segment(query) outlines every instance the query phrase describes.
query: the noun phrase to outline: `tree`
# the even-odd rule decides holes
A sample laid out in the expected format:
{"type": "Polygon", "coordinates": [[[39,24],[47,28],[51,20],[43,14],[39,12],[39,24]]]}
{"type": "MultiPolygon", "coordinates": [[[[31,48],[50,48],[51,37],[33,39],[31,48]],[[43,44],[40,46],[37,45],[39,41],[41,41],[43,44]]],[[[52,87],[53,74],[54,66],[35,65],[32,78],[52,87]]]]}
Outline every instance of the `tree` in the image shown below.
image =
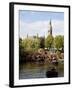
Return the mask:
{"type": "Polygon", "coordinates": [[[31,47],[30,47],[32,43],[32,40],[26,39],[21,39],[20,37],[19,42],[19,63],[25,63],[29,60],[27,59],[28,55],[32,52],[27,51],[30,50],[31,47]]]}
{"type": "Polygon", "coordinates": [[[61,49],[59,48],[64,49],[64,36],[59,35],[57,36],[56,36],[54,40],[55,48],[57,48],[57,50],[61,49]]]}
{"type": "Polygon", "coordinates": [[[45,46],[45,38],[44,37],[40,37],[40,48],[44,48],[45,46]]]}
{"type": "Polygon", "coordinates": [[[36,50],[40,47],[40,43],[39,38],[38,40],[37,38],[33,40],[31,44],[31,48],[35,50],[36,50]]]}
{"type": "Polygon", "coordinates": [[[26,62],[25,56],[23,43],[21,42],[23,41],[20,37],[19,39],[19,63],[26,62]]]}
{"type": "Polygon", "coordinates": [[[23,43],[23,47],[24,47],[26,51],[35,50],[37,50],[39,48],[40,44],[40,42],[38,38],[30,39],[31,38],[27,38],[25,39],[24,39],[22,43],[23,43]]]}
{"type": "Polygon", "coordinates": [[[51,48],[53,47],[53,43],[54,39],[52,35],[48,35],[45,41],[45,47],[50,49],[51,48]]]}
{"type": "Polygon", "coordinates": [[[19,39],[19,50],[21,53],[24,49],[24,47],[22,43],[22,39],[20,37],[19,39]]]}

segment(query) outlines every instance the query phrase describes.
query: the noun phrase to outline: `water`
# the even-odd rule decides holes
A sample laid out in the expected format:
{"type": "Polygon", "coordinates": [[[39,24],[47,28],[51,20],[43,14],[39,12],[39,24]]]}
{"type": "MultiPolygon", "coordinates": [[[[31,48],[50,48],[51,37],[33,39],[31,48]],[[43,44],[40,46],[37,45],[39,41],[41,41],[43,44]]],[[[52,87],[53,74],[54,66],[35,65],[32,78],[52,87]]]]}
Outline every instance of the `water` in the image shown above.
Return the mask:
{"type": "Polygon", "coordinates": [[[52,68],[52,67],[56,67],[58,72],[58,77],[63,77],[64,75],[64,66],[63,62],[61,62],[63,63],[59,62],[58,66],[52,65],[54,64],[46,63],[42,63],[38,62],[36,63],[32,63],[20,64],[19,73],[19,79],[26,79],[39,78],[46,78],[46,72],[52,68]]]}

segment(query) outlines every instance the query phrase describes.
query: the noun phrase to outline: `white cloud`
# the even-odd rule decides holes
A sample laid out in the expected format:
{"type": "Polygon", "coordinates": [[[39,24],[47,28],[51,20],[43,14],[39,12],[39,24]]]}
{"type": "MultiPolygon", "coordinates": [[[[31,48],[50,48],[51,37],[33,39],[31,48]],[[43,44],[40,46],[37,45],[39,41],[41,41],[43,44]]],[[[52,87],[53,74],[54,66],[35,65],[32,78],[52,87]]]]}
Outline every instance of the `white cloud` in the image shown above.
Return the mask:
{"type": "MultiPolygon", "coordinates": [[[[38,32],[39,36],[45,36],[43,35],[47,36],[48,32],[48,27],[49,21],[48,20],[46,21],[39,21],[28,23],[21,21],[20,22],[20,37],[24,38],[28,35],[27,34],[30,36],[37,35],[38,32]]],[[[60,20],[52,20],[53,36],[54,35],[55,36],[56,35],[65,33],[64,32],[64,22],[60,20]]]]}
{"type": "Polygon", "coordinates": [[[53,22],[52,27],[53,25],[53,35],[55,36],[56,35],[60,35],[58,34],[64,35],[64,21],[60,20],[53,20],[52,24],[53,22]]]}

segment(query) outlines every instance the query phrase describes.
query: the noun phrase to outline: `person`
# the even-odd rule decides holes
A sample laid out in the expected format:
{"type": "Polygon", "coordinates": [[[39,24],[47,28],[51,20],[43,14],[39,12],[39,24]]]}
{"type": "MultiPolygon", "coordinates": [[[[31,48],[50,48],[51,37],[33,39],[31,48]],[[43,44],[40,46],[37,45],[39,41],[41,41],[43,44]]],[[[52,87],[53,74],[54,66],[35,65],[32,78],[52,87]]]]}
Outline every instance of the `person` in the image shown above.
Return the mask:
{"type": "Polygon", "coordinates": [[[47,78],[58,77],[58,73],[55,67],[52,68],[52,69],[46,72],[46,76],[47,78]]]}

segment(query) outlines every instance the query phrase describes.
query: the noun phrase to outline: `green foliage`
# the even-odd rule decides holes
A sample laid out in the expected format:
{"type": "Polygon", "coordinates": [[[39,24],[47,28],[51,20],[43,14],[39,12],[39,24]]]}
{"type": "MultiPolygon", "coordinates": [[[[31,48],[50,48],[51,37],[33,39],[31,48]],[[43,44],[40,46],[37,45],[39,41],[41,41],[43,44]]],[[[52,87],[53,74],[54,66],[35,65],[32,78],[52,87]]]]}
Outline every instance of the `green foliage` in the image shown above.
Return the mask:
{"type": "Polygon", "coordinates": [[[40,47],[40,43],[39,39],[35,39],[32,41],[31,48],[35,50],[39,48],[40,47]]]}
{"type": "Polygon", "coordinates": [[[28,61],[30,59],[27,59],[29,56],[31,54],[35,51],[39,49],[40,45],[39,47],[40,43],[40,42],[38,38],[30,39],[29,38],[23,39],[20,38],[19,41],[19,59],[20,63],[23,63],[28,61]]]}
{"type": "Polygon", "coordinates": [[[23,42],[22,40],[23,46],[25,49],[26,50],[35,50],[39,48],[40,43],[39,39],[35,38],[36,39],[32,39],[26,38],[28,39],[24,39],[23,42]]]}
{"type": "Polygon", "coordinates": [[[42,37],[40,39],[40,48],[44,48],[45,46],[45,39],[46,38],[42,37]]]}
{"type": "Polygon", "coordinates": [[[25,49],[29,48],[28,49],[31,47],[32,41],[31,39],[24,39],[22,42],[23,45],[25,49]]]}
{"type": "Polygon", "coordinates": [[[55,48],[57,48],[58,51],[61,47],[63,50],[64,46],[64,36],[59,35],[57,36],[56,36],[54,40],[55,48]]]}
{"type": "Polygon", "coordinates": [[[23,58],[25,58],[24,47],[22,43],[22,39],[20,37],[19,42],[19,62],[21,63],[27,61],[23,58]]]}
{"type": "Polygon", "coordinates": [[[53,43],[54,39],[52,35],[48,35],[48,36],[45,41],[45,47],[50,49],[51,48],[53,47],[53,43]]]}
{"type": "MultiPolygon", "coordinates": [[[[24,39],[21,39],[21,38],[19,39],[19,60],[22,63],[22,62],[26,62],[31,59],[29,59],[30,57],[36,51],[37,52],[41,48],[44,49],[45,47],[50,49],[54,47],[59,51],[61,47],[62,50],[64,51],[64,36],[58,35],[58,36],[56,36],[55,38],[52,35],[48,35],[46,39],[42,37],[39,38],[37,34],[37,37],[29,38],[28,36],[27,38],[24,39]]],[[[58,58],[61,58],[63,55],[62,56],[60,55],[61,53],[58,52],[56,54],[57,54],[58,58]],[[61,56],[61,57],[60,57],[61,56]]]]}

